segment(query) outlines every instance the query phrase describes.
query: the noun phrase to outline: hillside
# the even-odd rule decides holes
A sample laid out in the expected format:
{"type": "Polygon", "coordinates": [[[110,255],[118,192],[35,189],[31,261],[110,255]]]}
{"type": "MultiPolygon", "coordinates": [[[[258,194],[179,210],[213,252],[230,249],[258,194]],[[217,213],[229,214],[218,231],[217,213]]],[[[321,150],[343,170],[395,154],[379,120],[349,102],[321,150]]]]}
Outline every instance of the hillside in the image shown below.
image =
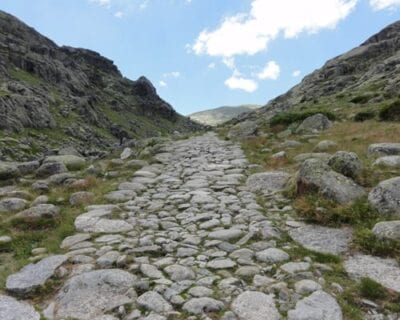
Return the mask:
{"type": "Polygon", "coordinates": [[[362,111],[370,110],[375,111],[399,96],[400,86],[400,21],[397,21],[371,37],[357,47],[344,54],[330,60],[321,68],[308,75],[297,85],[284,94],[272,100],[266,105],[260,109],[236,120],[236,122],[247,119],[266,119],[279,112],[295,108],[300,109],[323,108],[333,110],[347,116],[362,111]]]}
{"type": "Polygon", "coordinates": [[[131,138],[141,138],[162,135],[176,131],[186,132],[200,127],[188,119],[178,114],[171,105],[158,96],[156,90],[149,80],[142,76],[135,82],[124,77],[112,61],[91,50],[64,46],[60,47],[16,18],[0,10],[0,135],[4,137],[0,142],[1,159],[17,158],[29,158],[53,148],[73,145],[83,154],[96,154],[98,150],[104,149],[112,145],[121,135],[131,138]]]}
{"type": "Polygon", "coordinates": [[[260,107],[259,105],[255,105],[249,104],[250,105],[230,106],[223,106],[218,108],[197,112],[189,115],[190,119],[205,125],[216,126],[230,120],[235,117],[241,114],[251,111],[260,107]]]}

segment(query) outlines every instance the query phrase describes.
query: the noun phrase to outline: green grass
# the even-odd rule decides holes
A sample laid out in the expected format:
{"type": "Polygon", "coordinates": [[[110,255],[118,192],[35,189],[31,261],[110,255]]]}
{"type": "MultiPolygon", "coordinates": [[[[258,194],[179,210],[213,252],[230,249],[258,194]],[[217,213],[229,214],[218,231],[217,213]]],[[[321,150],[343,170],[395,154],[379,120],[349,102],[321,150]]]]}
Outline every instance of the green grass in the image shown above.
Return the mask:
{"type": "Polygon", "coordinates": [[[359,289],[360,295],[364,297],[365,298],[373,300],[380,299],[385,299],[387,295],[387,292],[385,288],[378,283],[373,280],[369,278],[362,278],[360,281],[359,285],[359,289]]]}
{"type": "Polygon", "coordinates": [[[385,121],[400,121],[400,100],[397,100],[385,106],[380,110],[379,115],[380,120],[385,121]]]}
{"type": "Polygon", "coordinates": [[[271,126],[275,126],[282,125],[287,126],[293,123],[302,121],[303,120],[311,116],[319,113],[323,114],[329,118],[331,120],[335,120],[336,116],[331,112],[323,109],[311,109],[309,110],[304,111],[286,112],[282,112],[277,114],[271,118],[270,123],[271,126]]]}
{"type": "Polygon", "coordinates": [[[22,81],[32,86],[38,86],[41,82],[41,80],[36,76],[30,73],[18,68],[12,68],[14,69],[10,69],[9,72],[10,77],[16,80],[22,81]]]}
{"type": "Polygon", "coordinates": [[[374,119],[376,115],[376,112],[372,110],[368,110],[370,111],[361,111],[357,113],[354,117],[354,121],[358,122],[362,122],[368,120],[374,119]]]}
{"type": "Polygon", "coordinates": [[[5,89],[1,88],[0,89],[0,97],[5,97],[10,95],[9,91],[5,89]]]}

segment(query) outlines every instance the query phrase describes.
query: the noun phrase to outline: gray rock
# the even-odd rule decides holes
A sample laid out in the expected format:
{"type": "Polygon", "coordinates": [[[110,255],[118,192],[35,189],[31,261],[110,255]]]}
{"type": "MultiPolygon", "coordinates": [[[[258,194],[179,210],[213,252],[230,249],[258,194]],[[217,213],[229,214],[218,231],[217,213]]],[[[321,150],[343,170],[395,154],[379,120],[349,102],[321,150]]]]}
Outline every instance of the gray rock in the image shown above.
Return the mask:
{"type": "Polygon", "coordinates": [[[39,161],[30,161],[28,162],[19,162],[15,164],[22,175],[24,175],[33,174],[40,166],[40,165],[39,161]]]}
{"type": "Polygon", "coordinates": [[[281,151],[277,153],[276,153],[272,155],[271,154],[271,159],[277,160],[281,159],[285,159],[287,155],[285,151],[281,151]]]}
{"type": "Polygon", "coordinates": [[[322,289],[322,286],[318,283],[312,280],[306,279],[302,280],[301,280],[295,283],[295,291],[298,293],[303,295],[311,293],[322,289]]]}
{"type": "Polygon", "coordinates": [[[289,149],[296,148],[302,145],[302,143],[297,141],[292,140],[289,140],[285,141],[283,143],[279,144],[279,148],[285,149],[289,149]]]}
{"type": "Polygon", "coordinates": [[[27,207],[28,203],[26,200],[18,198],[7,198],[0,200],[0,211],[1,213],[5,213],[10,212],[8,213],[15,212],[25,209],[27,207]]]}
{"type": "Polygon", "coordinates": [[[232,268],[236,266],[236,263],[230,259],[216,259],[207,263],[207,267],[211,269],[227,269],[232,268]]]}
{"type": "Polygon", "coordinates": [[[315,133],[329,128],[333,125],[332,123],[325,115],[321,114],[316,114],[314,115],[309,117],[304,120],[296,130],[296,133],[315,133]]]}
{"type": "Polygon", "coordinates": [[[171,265],[166,267],[164,270],[169,276],[173,281],[178,281],[191,280],[195,279],[195,274],[192,269],[188,267],[175,264],[176,265],[171,265]]]}
{"type": "Polygon", "coordinates": [[[246,184],[248,188],[251,192],[267,194],[274,193],[280,191],[284,189],[290,177],[288,173],[277,171],[271,172],[257,173],[250,176],[247,180],[246,184]]]}
{"type": "Polygon", "coordinates": [[[82,157],[74,155],[59,155],[55,156],[50,156],[46,158],[45,157],[44,163],[53,163],[53,162],[57,163],[61,163],[65,165],[67,169],[72,171],[79,170],[83,169],[86,165],[86,160],[82,157]]]}
{"type": "Polygon", "coordinates": [[[54,256],[51,256],[44,259],[35,264],[30,264],[26,266],[18,272],[9,276],[6,281],[6,288],[9,292],[20,295],[25,295],[30,293],[39,287],[45,284],[47,280],[53,276],[57,268],[67,261],[68,257],[64,255],[58,255],[54,256]]]}
{"type": "Polygon", "coordinates": [[[49,162],[47,163],[43,163],[36,171],[36,176],[44,178],[47,177],[57,174],[62,173],[64,173],[68,171],[66,166],[62,163],[58,162],[49,162]]]}
{"type": "Polygon", "coordinates": [[[374,166],[378,166],[394,168],[400,168],[400,157],[399,155],[396,155],[392,156],[386,156],[378,158],[373,164],[374,166]]]}
{"type": "Polygon", "coordinates": [[[357,279],[368,277],[385,287],[393,290],[400,293],[400,268],[396,260],[392,259],[385,259],[377,257],[366,255],[357,255],[352,257],[345,261],[344,266],[347,272],[352,278],[357,279]]]}
{"type": "Polygon", "coordinates": [[[77,217],[75,221],[75,228],[79,231],[83,232],[104,233],[119,233],[131,231],[133,228],[133,226],[127,222],[123,220],[115,219],[108,219],[112,215],[112,210],[99,209],[97,210],[93,210],[83,214],[77,217]]]}
{"type": "Polygon", "coordinates": [[[314,225],[307,225],[299,228],[293,229],[289,231],[289,234],[292,239],[300,244],[307,249],[312,250],[317,252],[333,254],[339,254],[343,253],[347,251],[352,240],[352,231],[350,228],[346,228],[338,229],[325,227],[314,225]]]}
{"type": "Polygon", "coordinates": [[[72,236],[66,237],[63,241],[60,247],[63,249],[71,247],[77,244],[78,243],[85,241],[91,238],[90,234],[86,233],[79,233],[81,234],[76,234],[72,236]]]}
{"type": "Polygon", "coordinates": [[[396,177],[381,182],[374,188],[371,191],[368,196],[368,200],[371,206],[377,210],[380,214],[385,215],[400,215],[400,177],[396,177]]]}
{"type": "Polygon", "coordinates": [[[104,200],[105,199],[111,202],[116,203],[120,202],[124,202],[128,201],[132,199],[136,196],[136,193],[134,191],[130,190],[117,190],[119,191],[114,191],[109,193],[104,196],[104,200]]]}
{"type": "Polygon", "coordinates": [[[372,156],[381,156],[396,155],[400,155],[400,143],[379,143],[377,144],[373,144],[368,147],[368,154],[372,156]]]}
{"type": "Polygon", "coordinates": [[[326,152],[334,149],[337,147],[337,143],[333,142],[335,141],[327,140],[322,140],[314,147],[313,151],[316,152],[326,152]]]}
{"type": "Polygon", "coordinates": [[[30,208],[20,212],[14,216],[16,218],[25,220],[29,221],[38,220],[43,218],[52,219],[50,218],[55,218],[59,215],[60,209],[52,204],[40,204],[38,205],[30,208]]]}
{"type": "Polygon", "coordinates": [[[252,121],[245,121],[237,124],[231,128],[227,136],[231,139],[240,139],[252,137],[257,135],[257,132],[258,128],[256,122],[252,121]]]}
{"type": "Polygon", "coordinates": [[[380,222],[376,224],[372,230],[376,237],[383,240],[387,239],[392,240],[400,240],[400,221],[387,221],[383,222],[380,222]]]}
{"type": "Polygon", "coordinates": [[[194,298],[189,300],[183,305],[182,309],[190,314],[194,314],[199,315],[204,313],[217,312],[220,310],[224,308],[224,304],[220,301],[211,298],[205,297],[201,297],[203,298],[194,298]]]}
{"type": "Polygon", "coordinates": [[[294,157],[293,160],[298,163],[304,162],[305,160],[312,159],[318,159],[324,161],[328,161],[328,160],[331,156],[331,154],[327,153],[303,153],[294,157]]]}
{"type": "Polygon", "coordinates": [[[131,148],[128,147],[124,149],[120,156],[120,158],[121,160],[125,160],[129,158],[133,155],[133,152],[131,148]]]}
{"type": "Polygon", "coordinates": [[[82,192],[77,192],[72,194],[70,197],[69,201],[72,206],[82,205],[85,204],[89,204],[93,202],[95,198],[95,197],[94,193],[85,191],[80,191],[82,192]]]}
{"type": "Polygon", "coordinates": [[[150,291],[145,293],[138,297],[137,302],[140,306],[152,311],[159,313],[165,313],[173,310],[172,306],[158,293],[154,291],[150,291]]]}
{"type": "Polygon", "coordinates": [[[332,170],[328,165],[320,160],[314,159],[308,159],[302,163],[297,176],[297,190],[298,194],[303,194],[312,191],[318,191],[323,196],[341,204],[345,204],[355,200],[363,196],[365,192],[362,187],[358,185],[349,178],[332,170]]]}
{"type": "Polygon", "coordinates": [[[271,320],[277,320],[282,319],[275,305],[275,302],[272,296],[260,292],[250,291],[245,291],[238,296],[233,302],[231,308],[234,313],[238,316],[239,320],[262,320],[266,319],[271,320]]]}
{"type": "Polygon", "coordinates": [[[141,264],[140,269],[141,272],[147,277],[155,279],[159,279],[164,277],[162,272],[157,269],[158,268],[154,266],[149,264],[141,264]]]}
{"type": "Polygon", "coordinates": [[[297,302],[295,309],[288,312],[288,320],[342,320],[343,318],[342,312],[340,306],[334,298],[328,294],[322,291],[316,291],[309,296],[297,302]]]}
{"type": "Polygon", "coordinates": [[[86,272],[79,275],[75,276],[68,280],[58,293],[54,301],[54,306],[51,316],[56,319],[64,319],[91,320],[97,316],[100,316],[122,305],[132,303],[135,294],[132,288],[135,283],[135,279],[133,275],[125,271],[117,269],[111,269],[107,270],[99,270],[86,272]]]}
{"type": "Polygon", "coordinates": [[[4,180],[13,179],[19,177],[21,173],[16,165],[11,163],[0,162],[0,180],[4,180]]]}
{"type": "Polygon", "coordinates": [[[280,249],[276,248],[269,248],[267,249],[256,253],[256,257],[258,261],[269,263],[277,263],[289,260],[290,256],[284,251],[280,249]]]}
{"type": "Polygon", "coordinates": [[[3,320],[40,320],[40,315],[32,306],[25,302],[21,302],[11,297],[4,295],[0,295],[0,319],[3,320]]]}
{"type": "Polygon", "coordinates": [[[290,274],[294,274],[300,272],[306,271],[310,269],[311,266],[310,263],[306,262],[288,262],[280,267],[282,270],[290,274]]]}
{"type": "Polygon", "coordinates": [[[361,161],[356,153],[352,152],[338,151],[329,159],[328,164],[333,170],[346,176],[354,179],[360,175],[362,170],[362,165],[361,161]]]}
{"type": "Polygon", "coordinates": [[[242,231],[238,229],[222,229],[224,230],[220,230],[214,231],[209,233],[208,238],[213,239],[222,240],[227,241],[225,240],[230,240],[239,238],[242,234],[242,231]]]}

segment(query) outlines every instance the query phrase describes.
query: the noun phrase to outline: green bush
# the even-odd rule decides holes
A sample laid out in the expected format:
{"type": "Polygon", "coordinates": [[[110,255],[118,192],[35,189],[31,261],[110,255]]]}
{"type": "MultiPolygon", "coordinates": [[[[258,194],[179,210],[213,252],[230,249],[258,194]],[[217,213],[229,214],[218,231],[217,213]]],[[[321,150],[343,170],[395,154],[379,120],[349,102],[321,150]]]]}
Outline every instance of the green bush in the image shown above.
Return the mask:
{"type": "Polygon", "coordinates": [[[379,115],[380,120],[385,121],[400,121],[400,100],[398,100],[384,107],[380,110],[379,115]]]}
{"type": "Polygon", "coordinates": [[[357,113],[354,118],[354,121],[359,122],[361,122],[372,119],[376,116],[376,113],[373,111],[364,111],[357,113]]]}
{"type": "Polygon", "coordinates": [[[366,94],[362,95],[356,96],[350,100],[350,102],[358,104],[364,104],[368,102],[374,96],[371,94],[366,94]]]}
{"type": "Polygon", "coordinates": [[[363,227],[358,227],[355,232],[354,237],[354,243],[357,248],[362,251],[369,254],[386,257],[384,256],[395,257],[400,257],[400,241],[392,240],[387,239],[387,240],[378,239],[375,235],[369,228],[363,227]]]}
{"type": "Polygon", "coordinates": [[[362,278],[359,285],[359,289],[360,295],[364,297],[365,298],[374,300],[379,299],[383,299],[387,296],[387,292],[385,288],[381,285],[373,280],[369,278],[362,278]]]}
{"type": "Polygon", "coordinates": [[[313,110],[309,110],[302,112],[283,112],[279,113],[272,117],[270,121],[270,125],[273,126],[283,125],[287,126],[295,122],[303,121],[305,119],[309,117],[319,113],[323,114],[331,120],[335,120],[336,116],[332,113],[328,111],[324,110],[315,109],[313,110]]]}

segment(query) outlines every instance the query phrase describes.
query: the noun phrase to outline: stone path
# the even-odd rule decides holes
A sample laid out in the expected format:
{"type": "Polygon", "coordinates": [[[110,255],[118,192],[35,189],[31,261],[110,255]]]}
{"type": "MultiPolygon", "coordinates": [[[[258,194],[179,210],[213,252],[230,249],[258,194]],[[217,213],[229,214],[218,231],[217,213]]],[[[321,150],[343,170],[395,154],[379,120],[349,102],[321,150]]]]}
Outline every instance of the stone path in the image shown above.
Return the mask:
{"type": "MultiPolygon", "coordinates": [[[[13,275],[9,283],[9,291],[17,294],[33,289],[54,274],[64,279],[64,285],[46,304],[44,315],[49,319],[115,320],[144,319],[150,320],[175,319],[209,319],[242,320],[283,319],[287,313],[290,320],[310,319],[339,320],[343,318],[341,310],[334,297],[323,290],[327,286],[321,274],[327,268],[307,258],[303,261],[293,260],[287,252],[291,244],[281,239],[281,231],[273,224],[276,217],[282,218],[290,210],[289,201],[277,192],[269,196],[266,210],[258,204],[256,191],[246,185],[248,162],[239,146],[219,139],[213,133],[167,145],[155,158],[157,163],[144,167],[104,198],[107,204],[91,206],[74,221],[78,233],[65,239],[61,247],[66,250],[65,255],[43,261],[22,270],[20,274],[13,275]],[[27,282],[27,275],[35,275],[32,283],[27,282]],[[70,259],[62,267],[55,270],[66,258],[70,259]]],[[[332,252],[341,252],[350,236],[346,233],[344,242],[332,243],[332,252]]],[[[14,307],[16,302],[0,296],[0,306],[7,303],[14,307]]],[[[313,247],[320,238],[308,240],[313,247]]],[[[29,314],[36,312],[22,305],[29,314]]],[[[278,175],[279,181],[288,177],[278,175]]],[[[37,319],[34,314],[26,319],[37,319]]],[[[274,189],[277,181],[274,175],[274,189]]]]}

